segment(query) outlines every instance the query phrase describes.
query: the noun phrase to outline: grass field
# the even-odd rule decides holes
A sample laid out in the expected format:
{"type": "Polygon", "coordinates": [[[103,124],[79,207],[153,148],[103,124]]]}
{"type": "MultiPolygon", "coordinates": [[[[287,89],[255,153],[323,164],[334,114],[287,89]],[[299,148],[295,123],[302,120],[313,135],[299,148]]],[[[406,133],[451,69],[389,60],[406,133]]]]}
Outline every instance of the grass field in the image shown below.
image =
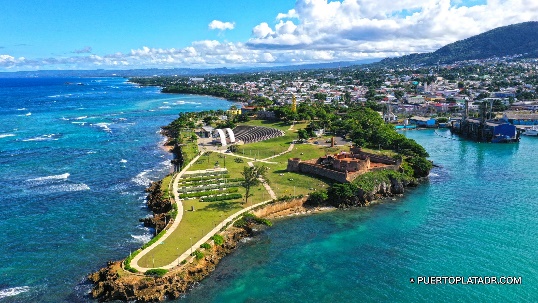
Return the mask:
{"type": "MultiPolygon", "coordinates": [[[[145,267],[159,267],[170,263],[191,247],[191,243],[195,243],[223,220],[239,210],[271,198],[263,186],[259,185],[251,190],[252,195],[246,205],[244,201],[245,189],[239,186],[239,193],[243,195],[242,199],[231,200],[216,202],[202,202],[198,199],[186,200],[182,201],[184,210],[183,217],[177,229],[163,242],[150,252],[140,259],[138,265],[145,267]]],[[[268,167],[266,177],[277,197],[299,195],[304,195],[318,189],[328,188],[332,181],[313,177],[303,174],[286,171],[288,158],[314,159],[329,153],[333,153],[343,150],[348,152],[350,147],[330,148],[309,144],[296,144],[292,151],[269,160],[271,163],[255,162],[255,165],[264,165],[268,167]]],[[[269,123],[265,121],[256,120],[249,121],[248,125],[254,125],[277,128],[286,132],[284,136],[260,142],[247,144],[240,146],[237,154],[259,160],[278,154],[287,150],[293,140],[297,139],[296,129],[304,128],[306,124],[295,125],[293,130],[289,130],[290,125],[269,123]]],[[[241,172],[250,160],[240,158],[230,154],[223,154],[215,152],[208,152],[201,157],[191,167],[189,171],[212,169],[216,167],[222,167],[227,169],[230,178],[242,178],[241,172]]],[[[163,180],[163,189],[167,188],[171,179],[170,175],[163,180]]]]}

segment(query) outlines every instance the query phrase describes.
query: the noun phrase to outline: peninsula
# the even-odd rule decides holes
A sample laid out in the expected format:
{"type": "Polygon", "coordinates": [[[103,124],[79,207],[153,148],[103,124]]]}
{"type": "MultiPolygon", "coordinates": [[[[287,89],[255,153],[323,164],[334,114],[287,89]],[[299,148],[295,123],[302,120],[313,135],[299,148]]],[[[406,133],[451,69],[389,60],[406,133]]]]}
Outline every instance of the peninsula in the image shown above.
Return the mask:
{"type": "Polygon", "coordinates": [[[426,159],[428,153],[414,141],[395,131],[393,126],[385,123],[380,114],[365,106],[334,107],[326,104],[292,105],[290,111],[298,116],[308,109],[312,117],[307,120],[289,121],[288,117],[266,120],[254,113],[243,113],[233,107],[227,112],[212,111],[184,113],[163,129],[174,156],[174,173],[155,183],[148,190],[148,205],[155,215],[151,218],[145,219],[143,223],[156,229],[156,237],[122,261],[112,262],[89,278],[95,283],[91,295],[101,301],[118,300],[146,302],[177,298],[213,270],[221,258],[236,247],[239,239],[252,234],[254,224],[272,225],[267,218],[295,212],[306,213],[330,207],[365,206],[375,199],[403,194],[405,186],[414,186],[420,178],[426,177],[433,164],[426,159]]]}

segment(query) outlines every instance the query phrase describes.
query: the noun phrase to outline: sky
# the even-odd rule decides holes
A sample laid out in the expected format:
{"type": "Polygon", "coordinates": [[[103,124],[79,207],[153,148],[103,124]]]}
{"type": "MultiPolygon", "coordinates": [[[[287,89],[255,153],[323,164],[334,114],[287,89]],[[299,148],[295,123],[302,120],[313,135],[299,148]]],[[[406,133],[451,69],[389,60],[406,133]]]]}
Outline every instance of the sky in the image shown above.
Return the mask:
{"type": "Polygon", "coordinates": [[[400,56],[411,53],[431,52],[445,45],[501,26],[528,21],[538,21],[538,0],[267,0],[232,0],[228,1],[206,0],[86,0],[82,1],[52,0],[0,0],[0,72],[27,70],[78,70],[156,68],[200,68],[272,66],[361,60],[400,56]]]}

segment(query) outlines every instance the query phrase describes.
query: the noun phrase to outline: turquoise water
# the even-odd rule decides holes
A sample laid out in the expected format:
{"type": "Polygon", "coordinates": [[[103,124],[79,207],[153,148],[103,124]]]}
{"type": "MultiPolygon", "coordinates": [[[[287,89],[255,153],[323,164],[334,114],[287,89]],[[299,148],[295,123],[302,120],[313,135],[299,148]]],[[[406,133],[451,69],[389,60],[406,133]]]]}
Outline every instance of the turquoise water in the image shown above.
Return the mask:
{"type": "Polygon", "coordinates": [[[538,302],[538,215],[538,188],[534,182],[538,172],[535,155],[538,145],[536,138],[522,138],[520,145],[482,144],[460,140],[445,130],[423,130],[404,133],[426,147],[434,162],[441,167],[432,169],[429,181],[407,192],[405,197],[364,208],[278,220],[272,228],[266,229],[223,260],[212,275],[194,288],[181,302],[538,302]],[[430,285],[410,283],[410,279],[421,276],[510,276],[521,277],[522,285],[430,285]]]}
{"type": "Polygon", "coordinates": [[[161,138],[159,128],[173,120],[179,112],[207,109],[228,109],[231,103],[221,99],[201,96],[160,94],[157,87],[141,88],[120,78],[82,78],[70,79],[52,78],[48,79],[0,79],[0,198],[0,302],[86,302],[90,286],[84,280],[86,275],[104,266],[108,260],[121,259],[150,239],[151,231],[143,227],[137,220],[150,214],[144,204],[144,190],[150,181],[158,180],[169,172],[171,156],[160,148],[161,138]]]}

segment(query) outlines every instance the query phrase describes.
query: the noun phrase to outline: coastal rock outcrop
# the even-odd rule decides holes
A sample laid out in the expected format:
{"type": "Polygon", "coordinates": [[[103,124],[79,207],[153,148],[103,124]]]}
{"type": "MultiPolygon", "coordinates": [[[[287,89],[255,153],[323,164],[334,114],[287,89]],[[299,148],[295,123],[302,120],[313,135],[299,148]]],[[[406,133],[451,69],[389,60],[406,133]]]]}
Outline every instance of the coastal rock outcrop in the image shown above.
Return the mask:
{"type": "Polygon", "coordinates": [[[88,276],[89,280],[95,284],[90,294],[92,298],[98,299],[101,302],[117,300],[133,302],[156,302],[168,299],[176,299],[188,291],[191,287],[211,273],[222,258],[236,248],[238,243],[241,239],[250,235],[248,229],[238,228],[231,228],[222,234],[225,240],[224,244],[218,245],[214,245],[208,250],[204,251],[205,255],[203,259],[181,266],[161,277],[146,276],[142,274],[134,274],[124,271],[121,266],[121,261],[109,262],[106,267],[88,276]]]}
{"type": "Polygon", "coordinates": [[[344,199],[333,199],[329,196],[329,204],[336,207],[342,208],[367,206],[374,201],[383,199],[389,197],[398,196],[403,195],[406,187],[413,187],[417,185],[417,180],[410,181],[406,181],[391,177],[389,177],[389,181],[381,181],[373,186],[372,190],[368,191],[358,188],[355,195],[344,199]]]}
{"type": "Polygon", "coordinates": [[[162,181],[151,182],[153,183],[145,190],[148,194],[146,200],[147,205],[149,209],[153,212],[153,216],[140,219],[139,221],[143,223],[145,227],[150,227],[156,229],[157,233],[165,228],[167,222],[170,222],[170,216],[168,213],[172,208],[172,201],[169,199],[164,197],[161,187],[162,181]]]}

